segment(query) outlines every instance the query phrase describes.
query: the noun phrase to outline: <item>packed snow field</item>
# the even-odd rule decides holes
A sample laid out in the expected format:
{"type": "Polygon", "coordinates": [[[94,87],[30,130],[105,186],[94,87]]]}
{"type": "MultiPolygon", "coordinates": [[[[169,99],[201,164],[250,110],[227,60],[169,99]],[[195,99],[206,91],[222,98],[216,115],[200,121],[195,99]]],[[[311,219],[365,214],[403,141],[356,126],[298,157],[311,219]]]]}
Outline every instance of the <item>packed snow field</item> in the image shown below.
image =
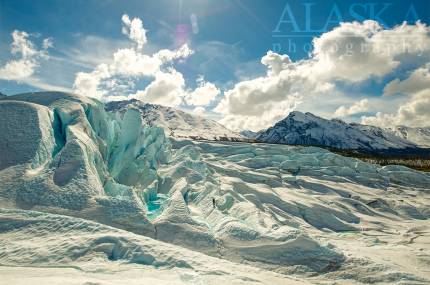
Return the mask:
{"type": "Polygon", "coordinates": [[[31,282],[50,284],[142,284],[143,280],[160,284],[321,284],[357,284],[361,283],[428,284],[430,280],[430,175],[399,166],[382,167],[334,154],[321,148],[225,142],[198,142],[186,139],[168,139],[161,128],[146,126],[138,109],[131,107],[122,112],[106,112],[102,103],[91,99],[63,93],[47,92],[12,96],[0,101],[0,266],[1,284],[27,284],[31,282]]]}

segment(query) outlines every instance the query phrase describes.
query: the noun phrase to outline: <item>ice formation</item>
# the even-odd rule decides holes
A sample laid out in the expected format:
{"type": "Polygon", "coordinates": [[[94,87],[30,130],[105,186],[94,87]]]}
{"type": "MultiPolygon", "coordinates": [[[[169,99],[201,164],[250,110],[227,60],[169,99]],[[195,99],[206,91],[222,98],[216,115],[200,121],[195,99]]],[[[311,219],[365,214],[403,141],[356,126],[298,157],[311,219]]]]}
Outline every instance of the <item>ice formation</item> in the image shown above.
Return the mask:
{"type": "Polygon", "coordinates": [[[429,220],[430,175],[399,166],[382,167],[334,154],[321,148],[225,142],[198,142],[185,139],[167,139],[162,128],[144,125],[140,111],[132,106],[121,112],[106,112],[103,104],[95,100],[64,93],[47,92],[16,95],[0,101],[0,249],[0,264],[7,266],[47,266],[55,268],[66,265],[89,273],[93,267],[104,268],[123,265],[132,271],[139,265],[147,277],[172,278],[179,284],[215,284],[221,280],[228,280],[229,284],[246,284],[252,282],[264,284],[317,283],[336,279],[340,282],[407,282],[421,285],[430,281],[430,276],[424,269],[429,263],[428,245],[430,233],[429,220]]]}

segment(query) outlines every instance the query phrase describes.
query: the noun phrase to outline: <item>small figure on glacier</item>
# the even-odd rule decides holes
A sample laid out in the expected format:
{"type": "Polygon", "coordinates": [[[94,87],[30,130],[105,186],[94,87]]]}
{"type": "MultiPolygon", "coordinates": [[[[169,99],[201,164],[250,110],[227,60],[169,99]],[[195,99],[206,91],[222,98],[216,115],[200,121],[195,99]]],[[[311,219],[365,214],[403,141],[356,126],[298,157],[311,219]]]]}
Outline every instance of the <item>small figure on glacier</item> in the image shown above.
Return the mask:
{"type": "Polygon", "coordinates": [[[214,197],[212,199],[213,207],[215,210],[216,205],[216,201],[214,197]]]}

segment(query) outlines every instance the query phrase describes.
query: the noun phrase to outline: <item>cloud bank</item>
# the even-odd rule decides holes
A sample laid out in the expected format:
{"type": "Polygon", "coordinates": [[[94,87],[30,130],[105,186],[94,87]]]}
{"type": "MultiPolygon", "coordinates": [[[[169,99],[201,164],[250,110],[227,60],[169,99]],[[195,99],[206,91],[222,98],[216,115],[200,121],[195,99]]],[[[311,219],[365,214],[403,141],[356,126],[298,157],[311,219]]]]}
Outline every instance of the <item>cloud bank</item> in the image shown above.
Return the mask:
{"type": "Polygon", "coordinates": [[[213,101],[220,91],[214,84],[207,82],[201,76],[197,81],[197,86],[194,90],[187,87],[183,74],[175,68],[175,64],[190,57],[194,52],[186,43],[175,50],[163,49],[151,55],[144,53],[145,46],[148,42],[142,20],[138,18],[131,19],[125,13],[122,17],[122,31],[132,42],[133,46],[126,48],[121,48],[114,52],[110,62],[97,65],[91,72],[79,72],[75,78],[74,89],[76,93],[96,98],[105,101],[129,99],[134,98],[145,102],[176,107],[182,104],[194,107],[207,105],[213,101]],[[144,89],[137,89],[135,84],[141,81],[148,81],[144,89]]]}
{"type": "MultiPolygon", "coordinates": [[[[209,113],[218,117],[220,122],[233,130],[248,129],[256,131],[269,127],[295,110],[310,111],[323,116],[335,117],[356,120],[360,114],[362,123],[388,127],[396,125],[424,126],[429,125],[430,91],[430,28],[421,22],[411,25],[406,23],[390,28],[385,28],[375,21],[344,23],[312,40],[313,48],[308,57],[294,62],[288,55],[268,51],[260,61],[266,72],[259,76],[250,77],[222,88],[198,75],[194,85],[177,67],[195,54],[189,42],[171,49],[162,49],[148,54],[150,44],[143,21],[124,14],[121,19],[123,33],[129,40],[110,48],[108,59],[105,55],[91,63],[89,71],[76,72],[73,85],[73,92],[107,101],[135,98],[146,102],[176,107],[183,107],[201,115],[209,113]],[[379,93],[375,94],[355,91],[369,84],[381,85],[379,93]]],[[[13,31],[12,36],[11,53],[13,57],[0,68],[0,79],[18,81],[43,89],[70,90],[45,83],[35,76],[42,63],[49,58],[48,50],[53,47],[52,39],[47,38],[40,41],[40,48],[31,39],[32,35],[22,31],[13,31]]],[[[211,53],[211,48],[200,52],[211,53]]]]}
{"type": "MultiPolygon", "coordinates": [[[[336,117],[347,117],[374,109],[375,96],[357,100],[341,91],[337,86],[358,86],[370,80],[381,81],[388,75],[395,73],[401,66],[423,60],[428,62],[430,58],[430,31],[428,26],[419,22],[414,25],[403,24],[387,30],[376,22],[368,20],[363,22],[342,23],[331,31],[323,34],[313,40],[313,50],[309,58],[294,62],[286,55],[281,55],[270,51],[261,59],[261,63],[266,66],[267,71],[265,76],[237,83],[233,88],[224,92],[224,97],[214,110],[226,116],[220,121],[232,129],[244,127],[255,131],[269,126],[302,104],[314,111],[319,112],[342,100],[351,102],[349,106],[338,106],[330,112],[336,117]]],[[[415,70],[405,82],[397,79],[387,84],[383,94],[388,98],[388,94],[404,93],[411,98],[409,102],[399,107],[397,114],[377,114],[371,117],[363,117],[361,122],[388,127],[397,124],[424,124],[428,119],[424,118],[422,106],[426,104],[429,97],[428,90],[428,65],[415,70]]],[[[382,101],[378,97],[378,104],[382,101]]]]}
{"type": "Polygon", "coordinates": [[[377,112],[375,116],[365,117],[362,118],[362,123],[367,124],[375,125],[383,127],[392,127],[398,125],[404,125],[416,127],[430,126],[430,63],[427,64],[413,71],[407,79],[403,80],[396,79],[387,84],[384,90],[384,95],[388,97],[396,94],[400,94],[407,97],[407,101],[399,106],[397,112],[390,114],[379,112],[377,112]]]}
{"type": "Polygon", "coordinates": [[[334,115],[337,117],[344,117],[353,115],[361,113],[368,111],[370,106],[369,104],[369,100],[367,99],[362,99],[351,106],[349,107],[341,106],[336,110],[334,115]]]}

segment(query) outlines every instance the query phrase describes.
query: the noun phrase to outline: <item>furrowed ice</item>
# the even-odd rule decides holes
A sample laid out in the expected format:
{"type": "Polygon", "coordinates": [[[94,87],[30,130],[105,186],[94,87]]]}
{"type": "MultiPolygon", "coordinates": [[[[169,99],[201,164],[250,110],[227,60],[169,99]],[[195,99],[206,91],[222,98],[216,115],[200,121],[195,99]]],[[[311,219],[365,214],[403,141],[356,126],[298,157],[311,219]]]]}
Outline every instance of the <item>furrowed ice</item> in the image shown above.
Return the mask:
{"type": "MultiPolygon", "coordinates": [[[[430,217],[428,190],[430,186],[430,175],[399,166],[382,167],[337,155],[317,147],[299,147],[276,145],[219,142],[215,143],[168,139],[161,128],[145,126],[138,110],[131,108],[122,113],[106,112],[103,104],[95,100],[64,93],[47,92],[16,95],[0,101],[0,182],[1,209],[31,210],[36,220],[43,213],[54,214],[49,220],[61,215],[88,220],[183,247],[209,255],[282,273],[327,273],[356,264],[326,237],[326,233],[361,232],[363,227],[384,228],[372,218],[378,216],[395,220],[409,219],[424,220],[430,217]],[[396,195],[400,192],[407,196],[413,192],[408,201],[400,201],[396,195]]],[[[147,264],[165,264],[170,262],[162,253],[149,253],[147,248],[141,248],[139,258],[126,252],[137,245],[128,238],[111,232],[105,240],[116,245],[100,250],[110,259],[147,264]]],[[[5,217],[15,213],[0,229],[4,233],[14,228],[24,227],[26,213],[2,210],[5,217]],[[19,220],[16,215],[24,215],[19,220]]],[[[411,280],[422,280],[422,276],[382,269],[375,263],[363,275],[373,276],[376,267],[387,281],[392,274],[402,274],[411,280]]],[[[343,278],[352,278],[346,269],[337,272],[343,278]]],[[[171,266],[182,266],[179,261],[171,259],[171,266]]],[[[8,260],[6,256],[0,254],[0,261],[8,260]]],[[[94,250],[90,248],[79,257],[94,250]]]]}

